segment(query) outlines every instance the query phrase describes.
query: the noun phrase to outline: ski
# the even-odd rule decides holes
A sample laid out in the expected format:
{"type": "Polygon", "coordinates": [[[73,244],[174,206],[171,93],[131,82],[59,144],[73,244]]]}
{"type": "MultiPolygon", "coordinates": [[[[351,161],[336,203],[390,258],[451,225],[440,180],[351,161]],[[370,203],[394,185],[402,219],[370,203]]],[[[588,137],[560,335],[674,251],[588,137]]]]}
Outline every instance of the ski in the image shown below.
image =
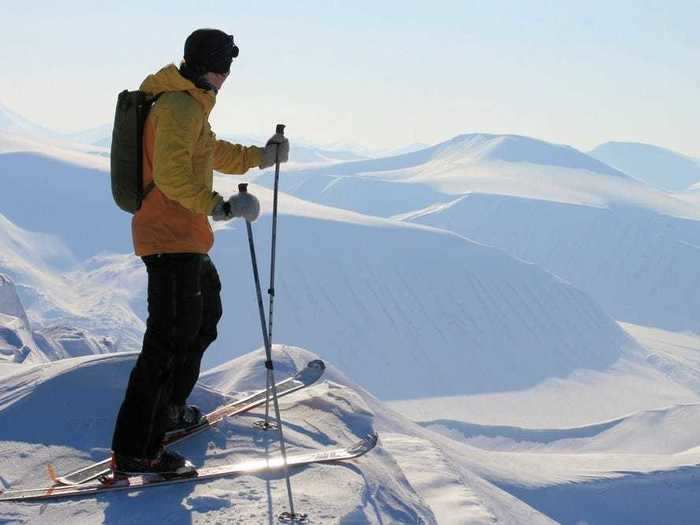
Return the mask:
{"type": "MultiPolygon", "coordinates": [[[[282,456],[245,461],[231,464],[202,468],[185,476],[173,477],[153,474],[119,479],[108,479],[70,486],[56,485],[49,487],[0,492],[0,501],[29,501],[79,497],[121,490],[134,490],[179,483],[189,483],[242,474],[259,474],[273,472],[284,466],[282,456]]],[[[334,448],[312,452],[301,452],[288,455],[287,466],[296,466],[350,460],[366,454],[376,446],[379,437],[376,433],[372,433],[350,446],[334,448]]]]}
{"type": "MultiPolygon", "coordinates": [[[[264,404],[266,400],[266,390],[262,389],[244,398],[218,408],[207,414],[203,423],[199,425],[182,431],[172,432],[166,435],[165,444],[170,445],[174,444],[212,427],[227,417],[238,415],[244,413],[264,404]]],[[[282,397],[314,384],[323,374],[326,366],[322,360],[314,360],[309,362],[305,368],[293,376],[277,383],[278,397],[282,397]]],[[[49,465],[49,476],[55,485],[75,486],[94,480],[111,472],[110,465],[111,457],[61,476],[52,475],[53,469],[49,465]]]]}

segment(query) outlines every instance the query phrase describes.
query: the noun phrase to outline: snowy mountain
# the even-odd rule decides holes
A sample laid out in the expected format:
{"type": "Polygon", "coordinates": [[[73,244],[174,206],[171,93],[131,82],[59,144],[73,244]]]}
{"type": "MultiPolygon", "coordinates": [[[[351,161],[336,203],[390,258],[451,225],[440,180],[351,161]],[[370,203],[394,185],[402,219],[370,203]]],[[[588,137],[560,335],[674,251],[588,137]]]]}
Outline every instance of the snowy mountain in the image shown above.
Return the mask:
{"type": "MultiPolygon", "coordinates": [[[[290,375],[317,355],[330,363],[322,382],[281,402],[292,450],[312,450],[350,442],[373,429],[380,432],[379,448],[351,464],[312,466],[294,472],[293,481],[300,508],[321,523],[692,523],[697,513],[697,464],[700,459],[700,339],[697,335],[699,215],[692,191],[663,193],[574,149],[516,136],[464,135],[431,148],[391,158],[337,163],[327,167],[283,172],[278,236],[274,342],[277,377],[290,375]]],[[[138,349],[144,328],[146,276],[141,261],[130,254],[129,216],[115,209],[109,191],[105,158],[36,142],[37,150],[6,150],[0,163],[0,484],[19,488],[43,484],[47,461],[63,473],[107,454],[114,418],[136,354],[112,352],[138,349]]],[[[49,505],[0,505],[0,521],[135,522],[267,522],[286,507],[284,483],[279,475],[237,478],[49,505]]],[[[243,222],[216,223],[217,239],[212,256],[221,274],[225,315],[219,327],[219,339],[204,356],[207,368],[191,400],[207,410],[264,385],[261,341],[246,234],[243,222]]],[[[178,447],[197,464],[209,466],[276,452],[275,440],[250,429],[258,414],[232,419],[178,447]]],[[[254,183],[249,190],[261,199],[263,215],[253,226],[263,284],[267,285],[272,197],[270,189],[254,183]]],[[[226,196],[234,192],[240,177],[216,176],[215,187],[226,196]]],[[[253,173],[255,181],[270,186],[269,172],[253,173]]]]}
{"type": "Polygon", "coordinates": [[[57,235],[80,260],[105,251],[127,252],[131,250],[130,227],[130,216],[117,208],[113,201],[107,167],[86,167],[70,158],[66,159],[51,157],[40,153],[21,152],[0,154],[0,184],[3,188],[3,193],[0,197],[2,212],[7,218],[27,230],[57,235]]]}
{"type": "MultiPolygon", "coordinates": [[[[308,142],[294,139],[290,151],[289,166],[307,166],[324,165],[367,158],[347,149],[325,148],[308,142]]],[[[105,148],[107,156],[111,144],[112,124],[107,124],[93,129],[67,135],[66,138],[73,142],[105,148]]],[[[217,136],[222,139],[230,141],[237,144],[263,146],[269,137],[257,135],[224,133],[217,136]]]]}
{"type": "MultiPolygon", "coordinates": [[[[570,147],[548,143],[523,136],[471,134],[458,136],[451,140],[417,152],[387,158],[338,164],[312,170],[304,169],[285,174],[281,182],[285,191],[322,204],[333,204],[332,199],[341,200],[345,208],[363,212],[370,205],[374,215],[398,215],[397,208],[407,212],[422,208],[422,202],[450,202],[456,196],[468,193],[486,193],[597,207],[616,205],[650,207],[659,212],[684,217],[699,217],[696,209],[649,187],[593,158],[570,147]],[[394,197],[393,192],[406,198],[394,197]],[[421,192],[426,193],[421,202],[421,192]]],[[[270,174],[256,178],[256,182],[270,187],[270,174]]]]}
{"type": "Polygon", "coordinates": [[[0,274],[0,359],[12,362],[42,362],[48,360],[38,349],[31,332],[31,326],[17,293],[14,284],[11,279],[4,274],[0,274]]]}
{"type": "Polygon", "coordinates": [[[12,110],[0,102],[0,131],[17,136],[30,136],[40,138],[56,138],[56,134],[47,128],[33,122],[12,111],[12,110]]]}
{"type": "MultiPolygon", "coordinates": [[[[448,232],[322,207],[283,194],[280,199],[275,327],[275,340],[321,351],[383,400],[507,390],[528,387],[550,376],[562,377],[579,367],[598,369],[613,363],[632,342],[585,294],[534,265],[511,258],[503,252],[467,240],[448,232]],[[401,367],[406,355],[411,355],[411,366],[401,367]]],[[[260,345],[255,297],[246,237],[241,224],[235,221],[220,227],[212,257],[222,272],[225,314],[219,327],[220,339],[204,358],[209,365],[260,345]]],[[[271,192],[253,185],[250,190],[260,198],[266,213],[254,226],[260,260],[267,260],[269,247],[271,192]]],[[[231,192],[236,179],[220,177],[216,187],[224,194],[231,192]]],[[[262,278],[265,283],[268,267],[261,267],[262,278]]]]}
{"type": "MultiPolygon", "coordinates": [[[[449,230],[481,243],[496,246],[521,259],[531,261],[585,290],[616,319],[677,330],[700,330],[695,312],[700,300],[700,291],[696,285],[697,251],[700,242],[698,192],[669,194],[652,188],[572,148],[515,136],[464,135],[429,149],[407,155],[286,173],[280,184],[287,191],[308,200],[378,215],[392,215],[396,218],[449,230]]],[[[255,181],[270,187],[271,180],[268,174],[255,181]]]]}
{"type": "MultiPolygon", "coordinates": [[[[43,462],[52,461],[61,472],[84,464],[92,458],[101,458],[108,450],[115,415],[122,398],[125,383],[136,356],[132,353],[111,356],[63,360],[45,368],[26,367],[4,379],[0,385],[0,428],[4,428],[0,464],[3,482],[14,486],[44,483],[43,462]],[[42,422],[41,444],[34,439],[37,416],[42,422]],[[69,407],[74,416],[68,419],[56,407],[69,407]]],[[[136,498],[117,493],[106,498],[50,506],[41,512],[41,506],[0,504],[0,519],[31,521],[42,512],[41,519],[72,522],[76,515],[87,521],[111,521],[128,516],[131,522],[155,522],[180,520],[193,515],[196,521],[214,518],[229,523],[259,523],[275,519],[274,515],[286,509],[282,479],[274,475],[221,479],[212,483],[158,489],[136,498]],[[183,501],[181,505],[173,505],[173,497],[183,501]]],[[[317,520],[331,523],[352,522],[437,523],[430,508],[407,482],[389,454],[379,451],[344,466],[318,465],[295,472],[294,481],[297,505],[317,520]]],[[[342,374],[328,370],[328,380],[280,405],[292,424],[285,433],[291,450],[310,450],[351,442],[376,427],[375,416],[363,391],[337,383],[342,374]],[[314,420],[317,432],[308,433],[297,424],[314,420]]],[[[250,415],[225,421],[215,429],[192,438],[180,447],[196,464],[212,465],[277,453],[276,439],[253,430],[250,426],[257,416],[250,415]]],[[[193,396],[204,409],[210,410],[230,399],[230,393],[240,397],[245,386],[233,383],[231,392],[199,387],[193,396]]],[[[265,380],[259,352],[232,364],[236,371],[247,375],[256,390],[265,380]]],[[[312,356],[297,350],[292,361],[284,355],[280,374],[312,356]]]]}
{"type": "MultiPolygon", "coordinates": [[[[321,382],[280,401],[289,451],[316,450],[350,442],[372,430],[380,434],[378,447],[362,458],[341,464],[314,465],[290,471],[296,507],[316,521],[326,523],[520,524],[583,523],[690,523],[697,512],[697,483],[699,403],[648,410],[585,426],[542,429],[470,425],[448,428],[436,421],[422,427],[386,407],[330,362],[321,382]]],[[[0,427],[2,431],[0,462],[3,486],[17,488],[45,485],[44,467],[50,461],[60,473],[75,469],[107,455],[115,416],[135,353],[61,360],[47,365],[4,369],[0,385],[0,427]]],[[[126,494],[116,492],[101,497],[42,504],[0,504],[0,520],[19,521],[108,522],[124,520],[141,523],[160,521],[196,523],[268,523],[287,507],[284,480],[280,474],[246,475],[126,494]]],[[[230,419],[176,446],[198,466],[209,466],[278,454],[277,438],[251,428],[263,413],[263,409],[230,419]]],[[[260,349],[205,373],[192,398],[206,411],[264,385],[263,353],[260,349]]],[[[292,373],[317,356],[296,347],[275,346],[278,378],[292,373]]]]}
{"type": "Polygon", "coordinates": [[[140,346],[140,341],[145,325],[129,305],[134,304],[143,313],[143,281],[141,263],[133,257],[97,257],[81,265],[70,250],[57,238],[44,234],[34,234],[21,229],[0,214],[0,272],[6,275],[1,312],[22,322],[20,328],[29,336],[23,337],[18,330],[17,321],[0,322],[0,327],[14,331],[14,340],[20,339],[35,354],[51,359],[121,350],[137,350],[140,346]],[[115,283],[103,276],[120,269],[120,280],[115,283]],[[141,286],[133,287],[126,284],[140,278],[141,286]]]}
{"type": "Polygon", "coordinates": [[[108,150],[97,143],[106,127],[99,128],[78,133],[64,133],[49,129],[33,122],[14,112],[0,102],[0,153],[31,152],[71,161],[87,167],[108,167],[108,150]]]}
{"type": "MultiPolygon", "coordinates": [[[[552,376],[563,376],[580,367],[600,368],[614,362],[631,340],[586,295],[539,268],[447,232],[316,205],[283,194],[281,204],[276,338],[312,349],[326,348],[330,357],[380,397],[397,399],[506,390],[529,386],[552,376]],[[394,363],[408,350],[421,368],[396,369],[394,363]],[[504,360],[512,363],[512,367],[498,366],[504,360]],[[397,379],[387,384],[387,374],[397,379]]],[[[109,255],[130,250],[128,215],[118,211],[111,201],[105,172],[30,154],[0,154],[0,163],[11,168],[1,173],[9,189],[7,213],[24,227],[59,235],[78,259],[93,258],[63,276],[75,288],[64,292],[64,285],[46,277],[47,273],[27,270],[18,282],[28,281],[33,290],[55,290],[48,299],[28,291],[25,305],[45,322],[54,307],[58,313],[87,311],[100,322],[79,322],[80,316],[72,315],[72,324],[100,335],[114,334],[118,348],[137,344],[145,315],[145,275],[141,263],[131,256],[109,255]],[[30,203],[56,219],[49,222],[27,210],[30,203]]],[[[209,367],[260,345],[247,243],[240,222],[231,222],[219,230],[213,257],[219,268],[224,286],[225,315],[220,325],[220,337],[204,358],[209,367]]],[[[264,216],[254,227],[262,261],[269,246],[270,191],[257,187],[250,187],[263,201],[264,216]]],[[[217,177],[217,189],[225,195],[233,193],[239,177],[217,177]]]]}
{"type": "Polygon", "coordinates": [[[621,142],[607,142],[596,147],[588,154],[658,189],[669,191],[680,191],[700,181],[700,162],[680,153],[653,145],[621,142]]]}
{"type": "Polygon", "coordinates": [[[28,318],[16,291],[14,284],[8,277],[0,274],[0,359],[20,363],[39,363],[76,356],[107,353],[115,350],[114,341],[108,337],[96,337],[82,330],[60,324],[54,324],[35,329],[28,318]]]}
{"type": "MultiPolygon", "coordinates": [[[[451,140],[417,152],[387,158],[337,164],[312,170],[304,169],[285,174],[280,184],[283,190],[305,199],[324,204],[382,216],[392,216],[451,201],[455,196],[467,193],[487,193],[587,206],[604,207],[610,204],[653,207],[664,213],[682,216],[699,217],[696,208],[659,193],[603,163],[568,146],[557,145],[521,136],[471,134],[458,136],[451,140]]],[[[269,174],[255,178],[257,183],[270,187],[273,181],[269,174]]]]}
{"type": "MultiPolygon", "coordinates": [[[[70,157],[72,161],[80,162],[87,167],[106,167],[111,145],[112,123],[106,123],[87,130],[75,132],[63,132],[52,130],[30,121],[0,103],[0,153],[17,152],[37,152],[64,159],[70,157]]],[[[290,166],[317,166],[363,159],[367,156],[356,153],[349,147],[323,147],[304,140],[294,140],[290,153],[290,166]]],[[[263,146],[268,137],[248,134],[231,134],[223,132],[220,137],[238,144],[263,146]]]]}
{"type": "Polygon", "coordinates": [[[497,195],[472,194],[456,199],[448,205],[430,209],[408,216],[409,220],[455,231],[477,241],[497,246],[522,259],[534,262],[571,282],[595,298],[614,318],[638,324],[677,330],[700,330],[695,312],[700,304],[700,289],[696,286],[697,268],[700,263],[700,225],[699,221],[664,215],[652,209],[619,205],[602,208],[591,206],[580,206],[497,195]]]}
{"type": "Polygon", "coordinates": [[[17,295],[16,289],[11,279],[7,276],[3,274],[0,274],[0,313],[17,318],[25,325],[29,326],[29,321],[23,306],[17,295]]]}

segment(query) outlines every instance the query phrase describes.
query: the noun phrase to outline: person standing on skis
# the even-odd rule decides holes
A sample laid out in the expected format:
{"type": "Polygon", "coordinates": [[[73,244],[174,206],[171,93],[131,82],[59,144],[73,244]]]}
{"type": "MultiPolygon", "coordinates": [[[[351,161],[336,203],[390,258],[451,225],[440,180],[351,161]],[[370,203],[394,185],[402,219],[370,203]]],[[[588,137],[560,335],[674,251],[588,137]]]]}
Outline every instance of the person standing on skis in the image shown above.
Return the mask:
{"type": "Polygon", "coordinates": [[[166,432],[195,426],[204,420],[198,407],[186,405],[186,401],[198,378],[203,354],[217,336],[217,325],[222,313],[220,280],[215,267],[208,255],[214,239],[208,216],[218,221],[239,217],[255,222],[259,214],[259,201],[249,193],[240,193],[226,200],[213,190],[213,169],[228,174],[243,174],[253,167],[265,168],[288,160],[289,142],[281,135],[274,135],[264,148],[242,146],[217,139],[207,121],[218,92],[229,75],[232,62],[239,52],[232,36],[215,29],[198,29],[186,39],[183,61],[179,68],[172,63],[146,78],[139,89],[158,97],[144,125],[143,156],[144,202],[131,221],[135,253],[144,261],[148,276],[148,320],[141,353],[131,373],[125,396],[117,417],[112,444],[112,466],[116,475],[150,472],[182,472],[190,468],[183,457],[162,447],[166,432]]]}

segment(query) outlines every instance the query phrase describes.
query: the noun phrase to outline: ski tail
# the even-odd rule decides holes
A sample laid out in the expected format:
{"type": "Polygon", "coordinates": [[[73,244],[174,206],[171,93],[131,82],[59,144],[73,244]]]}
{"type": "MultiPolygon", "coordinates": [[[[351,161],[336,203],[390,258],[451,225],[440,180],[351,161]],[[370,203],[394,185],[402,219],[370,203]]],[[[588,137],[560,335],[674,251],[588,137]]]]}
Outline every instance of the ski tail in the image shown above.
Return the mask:
{"type": "Polygon", "coordinates": [[[58,476],[54,466],[50,463],[48,463],[47,466],[47,474],[48,476],[50,481],[55,484],[58,483],[58,476]]]}

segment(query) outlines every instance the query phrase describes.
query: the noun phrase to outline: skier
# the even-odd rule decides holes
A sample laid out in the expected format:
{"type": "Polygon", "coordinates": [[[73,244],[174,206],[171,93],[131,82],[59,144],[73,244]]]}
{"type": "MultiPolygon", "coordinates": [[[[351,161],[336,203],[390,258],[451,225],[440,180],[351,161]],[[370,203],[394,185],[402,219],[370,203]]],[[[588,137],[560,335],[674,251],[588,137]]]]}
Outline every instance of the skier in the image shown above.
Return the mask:
{"type": "Polygon", "coordinates": [[[187,38],[180,68],[171,64],[145,79],[140,89],[152,95],[160,95],[145,123],[143,145],[144,202],[133,218],[132,231],[135,253],[144,261],[148,276],[148,320],[141,353],[131,373],[124,400],[117,416],[112,445],[112,467],[115,475],[155,472],[185,472],[191,467],[181,455],[165,449],[162,444],[166,432],[194,426],[202,422],[203,415],[197,407],[187,405],[186,401],[198,378],[204,350],[217,338],[217,324],[222,314],[220,295],[221,286],[216,268],[207,254],[213,245],[213,234],[207,215],[218,221],[240,217],[252,222],[259,216],[259,201],[249,193],[239,193],[226,200],[212,189],[213,169],[227,174],[242,174],[254,167],[263,169],[288,159],[289,143],[282,135],[274,135],[263,148],[241,146],[217,139],[207,121],[218,92],[229,75],[232,61],[239,53],[232,36],[215,29],[198,29],[187,38]]]}

